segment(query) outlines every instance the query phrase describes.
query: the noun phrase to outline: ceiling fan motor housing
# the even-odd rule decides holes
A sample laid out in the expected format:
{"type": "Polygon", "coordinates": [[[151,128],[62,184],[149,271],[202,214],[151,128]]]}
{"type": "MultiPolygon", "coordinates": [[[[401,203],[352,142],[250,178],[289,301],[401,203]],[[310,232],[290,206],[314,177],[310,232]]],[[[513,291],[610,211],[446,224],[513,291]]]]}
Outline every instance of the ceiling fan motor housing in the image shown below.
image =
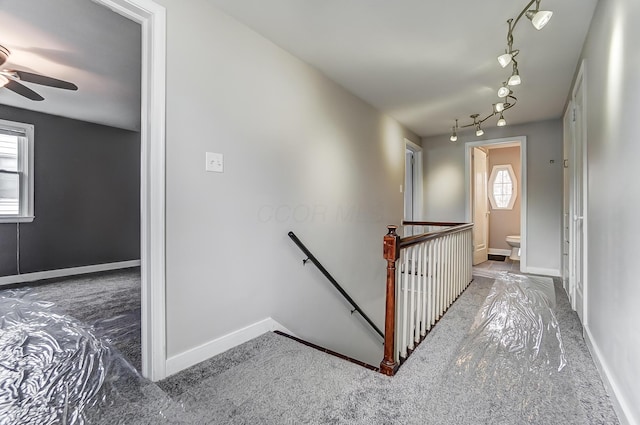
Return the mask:
{"type": "Polygon", "coordinates": [[[7,60],[10,54],[10,51],[6,48],[4,46],[0,45],[0,66],[2,66],[7,60]]]}

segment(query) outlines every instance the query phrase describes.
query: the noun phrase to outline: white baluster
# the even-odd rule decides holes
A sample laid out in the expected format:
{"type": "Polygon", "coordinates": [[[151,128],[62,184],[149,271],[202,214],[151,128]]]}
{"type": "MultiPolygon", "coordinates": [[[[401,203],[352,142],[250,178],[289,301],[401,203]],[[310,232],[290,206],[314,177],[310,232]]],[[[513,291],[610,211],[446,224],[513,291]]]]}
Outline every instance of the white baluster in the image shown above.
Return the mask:
{"type": "Polygon", "coordinates": [[[404,267],[402,279],[402,302],[401,339],[401,356],[407,358],[407,340],[408,318],[408,292],[410,268],[410,255],[412,248],[408,248],[404,250],[404,267]]]}
{"type": "Polygon", "coordinates": [[[416,269],[416,251],[418,250],[418,246],[412,246],[411,249],[411,254],[410,287],[410,292],[409,297],[410,301],[409,314],[409,320],[407,330],[407,340],[408,348],[412,350],[414,349],[413,329],[415,328],[415,299],[416,269]]]}
{"type": "Polygon", "coordinates": [[[434,251],[435,239],[428,242],[428,264],[427,287],[427,310],[426,315],[427,325],[426,329],[430,331],[433,319],[433,310],[434,288],[434,270],[435,256],[434,251]]]}

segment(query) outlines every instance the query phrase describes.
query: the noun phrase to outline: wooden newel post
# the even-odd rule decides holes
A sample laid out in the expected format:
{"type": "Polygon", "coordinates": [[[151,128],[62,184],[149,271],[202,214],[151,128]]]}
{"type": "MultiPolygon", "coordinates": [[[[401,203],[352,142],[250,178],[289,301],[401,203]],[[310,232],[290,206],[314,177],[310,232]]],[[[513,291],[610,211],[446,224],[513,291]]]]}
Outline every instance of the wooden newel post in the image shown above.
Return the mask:
{"type": "Polygon", "coordinates": [[[386,375],[390,376],[394,375],[399,365],[395,361],[395,332],[396,302],[395,298],[396,290],[396,261],[399,259],[400,239],[396,232],[398,226],[388,225],[388,233],[384,236],[383,253],[384,259],[387,260],[386,297],[385,329],[384,348],[384,357],[380,365],[380,372],[386,375]]]}

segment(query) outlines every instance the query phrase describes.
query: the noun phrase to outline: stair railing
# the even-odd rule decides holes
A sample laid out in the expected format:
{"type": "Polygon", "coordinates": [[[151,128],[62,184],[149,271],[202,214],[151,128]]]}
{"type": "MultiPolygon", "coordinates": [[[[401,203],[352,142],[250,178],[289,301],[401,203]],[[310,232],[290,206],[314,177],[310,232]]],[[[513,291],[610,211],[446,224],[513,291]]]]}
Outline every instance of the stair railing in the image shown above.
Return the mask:
{"type": "Polygon", "coordinates": [[[306,264],[310,260],[318,269],[346,300],[354,309],[350,313],[358,312],[360,315],[371,328],[377,334],[384,339],[384,334],[361,308],[319,261],[291,230],[288,235],[307,257],[307,258],[303,260],[303,264],[306,264]]]}
{"type": "Polygon", "coordinates": [[[392,376],[457,298],[466,288],[472,280],[472,239],[473,223],[404,222],[405,226],[437,226],[440,230],[401,238],[397,233],[397,226],[388,226],[388,233],[384,236],[383,249],[384,258],[387,262],[384,357],[380,365],[380,371],[386,375],[392,376]]]}

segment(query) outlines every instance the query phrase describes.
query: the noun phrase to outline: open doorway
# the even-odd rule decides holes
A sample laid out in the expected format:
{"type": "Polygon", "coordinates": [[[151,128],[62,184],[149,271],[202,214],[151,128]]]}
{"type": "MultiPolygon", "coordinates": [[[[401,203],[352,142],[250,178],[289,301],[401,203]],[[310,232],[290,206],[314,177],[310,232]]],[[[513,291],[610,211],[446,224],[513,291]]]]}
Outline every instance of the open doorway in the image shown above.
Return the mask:
{"type": "MultiPolygon", "coordinates": [[[[422,220],[423,191],[422,166],[422,148],[418,145],[406,139],[405,140],[405,172],[404,195],[404,221],[418,221],[422,220]]],[[[412,226],[408,226],[404,228],[405,236],[410,236],[406,233],[411,231],[412,226]]]]}
{"type": "MultiPolygon", "coordinates": [[[[139,208],[137,229],[125,226],[116,214],[103,213],[99,217],[110,226],[121,229],[130,236],[135,233],[140,242],[134,244],[139,257],[141,285],[138,286],[139,296],[141,338],[138,355],[142,354],[141,359],[143,375],[154,380],[162,379],[166,374],[164,281],[165,277],[165,169],[164,165],[165,117],[165,54],[166,50],[165,33],[165,9],[150,0],[80,0],[79,4],[100,5],[99,9],[110,9],[138,25],[141,32],[141,50],[136,59],[141,63],[140,90],[135,91],[135,96],[139,96],[140,102],[128,116],[139,114],[140,121],[136,159],[138,170],[135,174],[138,179],[117,170],[114,177],[121,188],[132,186],[135,179],[137,195],[132,200],[139,208]]],[[[27,259],[18,257],[21,249],[17,248],[11,262],[18,269],[15,273],[21,279],[37,280],[97,271],[104,262],[122,262],[115,258],[86,259],[86,250],[75,249],[76,259],[71,260],[72,264],[34,266],[29,269],[41,274],[34,276],[24,276],[24,269],[20,270],[20,266],[27,259]],[[59,274],[62,267],[64,274],[52,277],[49,270],[59,274]]],[[[109,193],[98,190],[90,177],[75,181],[90,188],[87,197],[100,198],[105,211],[110,207],[122,207],[111,194],[119,188],[109,193]]],[[[80,61],[80,55],[61,55],[62,50],[38,48],[33,50],[48,56],[56,55],[67,61],[71,69],[80,61]]],[[[78,216],[92,227],[98,227],[96,215],[84,212],[81,208],[72,208],[65,201],[66,213],[78,216]]],[[[26,242],[26,228],[20,229],[13,225],[12,229],[14,238],[1,238],[18,246],[21,240],[26,242]]],[[[106,143],[101,147],[107,150],[93,156],[104,159],[104,155],[119,155],[115,145],[106,143]]],[[[36,161],[42,162],[42,157],[53,148],[45,143],[36,148],[36,161]]],[[[77,161],[75,169],[91,170],[90,160],[77,161]]],[[[99,247],[111,254],[109,245],[98,243],[99,247]]],[[[80,40],[74,30],[68,44],[72,45],[73,38],[80,40]]],[[[40,187],[48,177],[47,173],[41,174],[40,187]]],[[[45,248],[44,243],[34,246],[41,251],[45,248]]],[[[79,141],[93,139],[85,134],[79,141]]],[[[40,135],[54,134],[50,129],[40,135]]],[[[67,234],[55,241],[69,239],[67,234]]],[[[68,150],[60,149],[61,153],[71,154],[68,150]]],[[[61,254],[54,250],[48,250],[57,255],[61,254]]],[[[50,262],[52,254],[45,259],[50,262]]],[[[80,26],[87,29],[91,25],[80,26]]]]}
{"type": "Polygon", "coordinates": [[[467,143],[465,151],[466,159],[466,219],[474,223],[474,265],[482,264],[489,260],[506,262],[504,269],[526,271],[526,137],[515,137],[513,138],[491,140],[467,143]]]}

